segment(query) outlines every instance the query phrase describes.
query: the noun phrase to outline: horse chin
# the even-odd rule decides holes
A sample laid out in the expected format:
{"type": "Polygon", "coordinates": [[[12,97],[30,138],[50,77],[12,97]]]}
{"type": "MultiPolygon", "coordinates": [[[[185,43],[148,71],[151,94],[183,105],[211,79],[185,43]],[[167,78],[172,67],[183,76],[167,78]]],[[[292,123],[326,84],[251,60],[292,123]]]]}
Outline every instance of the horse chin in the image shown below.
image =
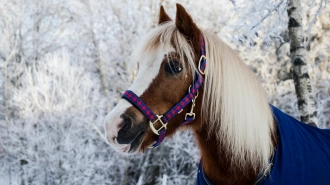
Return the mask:
{"type": "Polygon", "coordinates": [[[133,146],[130,144],[126,146],[121,148],[114,148],[116,152],[118,152],[122,154],[130,155],[134,154],[139,153],[140,149],[140,146],[136,147],[135,148],[133,144],[133,146]]]}
{"type": "Polygon", "coordinates": [[[142,140],[145,133],[144,131],[143,131],[139,133],[131,143],[127,144],[122,144],[118,143],[117,138],[114,139],[113,142],[109,142],[112,147],[116,151],[123,154],[135,154],[140,152],[141,150],[142,140]]]}
{"type": "Polygon", "coordinates": [[[128,146],[118,149],[115,149],[117,152],[125,154],[128,154],[131,146],[130,145],[126,145],[128,146]]]}

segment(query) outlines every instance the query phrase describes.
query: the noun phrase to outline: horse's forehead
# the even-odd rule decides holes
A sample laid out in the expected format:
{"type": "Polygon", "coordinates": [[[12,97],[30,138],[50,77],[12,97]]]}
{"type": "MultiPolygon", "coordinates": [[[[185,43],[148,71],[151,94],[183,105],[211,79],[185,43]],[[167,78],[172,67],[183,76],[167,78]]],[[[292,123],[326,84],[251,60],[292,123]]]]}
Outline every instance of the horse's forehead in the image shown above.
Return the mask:
{"type": "Polygon", "coordinates": [[[133,84],[132,85],[129,89],[139,96],[141,96],[149,87],[151,83],[156,77],[158,74],[160,70],[161,65],[165,55],[169,52],[164,50],[159,49],[155,54],[148,56],[144,56],[142,60],[140,61],[139,62],[139,68],[137,76],[133,84]]]}

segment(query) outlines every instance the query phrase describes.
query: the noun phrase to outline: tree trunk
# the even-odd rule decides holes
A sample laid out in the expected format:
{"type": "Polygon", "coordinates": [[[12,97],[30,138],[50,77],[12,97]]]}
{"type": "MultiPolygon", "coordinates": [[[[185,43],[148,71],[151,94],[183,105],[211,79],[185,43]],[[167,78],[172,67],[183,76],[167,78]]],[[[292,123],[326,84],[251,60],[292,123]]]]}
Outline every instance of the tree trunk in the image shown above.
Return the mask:
{"type": "Polygon", "coordinates": [[[292,68],[291,72],[294,81],[295,89],[298,101],[298,107],[301,114],[301,121],[311,125],[317,126],[318,123],[316,115],[316,111],[315,102],[313,98],[311,84],[310,79],[307,68],[306,55],[306,49],[304,43],[304,37],[302,25],[302,19],[301,12],[302,12],[300,0],[289,0],[287,12],[288,12],[289,22],[288,26],[290,39],[290,55],[292,64],[292,68]]]}

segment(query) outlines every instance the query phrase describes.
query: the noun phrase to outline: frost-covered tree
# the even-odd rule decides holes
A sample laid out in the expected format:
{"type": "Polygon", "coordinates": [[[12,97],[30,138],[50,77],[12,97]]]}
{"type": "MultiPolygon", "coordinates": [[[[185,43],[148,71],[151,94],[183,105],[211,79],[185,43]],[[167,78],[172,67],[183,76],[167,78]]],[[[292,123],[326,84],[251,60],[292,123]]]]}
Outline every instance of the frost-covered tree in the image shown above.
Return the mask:
{"type": "MultiPolygon", "coordinates": [[[[114,152],[103,138],[103,121],[106,114],[119,100],[122,92],[127,88],[134,78],[133,72],[136,67],[128,63],[129,56],[140,36],[156,25],[160,3],[170,15],[175,15],[175,2],[182,3],[201,27],[211,29],[236,49],[262,82],[269,95],[269,101],[298,119],[299,113],[292,79],[279,79],[279,70],[286,74],[291,67],[289,55],[289,44],[283,33],[287,28],[288,18],[286,13],[288,1],[282,0],[267,1],[263,0],[250,1],[242,0],[223,1],[205,0],[191,1],[187,0],[169,1],[102,0],[98,1],[84,0],[57,1],[53,0],[42,1],[2,0],[0,4],[0,178],[1,184],[176,184],[194,184],[199,156],[191,132],[178,133],[172,138],[164,142],[159,148],[146,151],[144,155],[122,156],[114,152]]],[[[330,127],[330,82],[329,51],[329,15],[321,12],[330,11],[325,2],[320,6],[322,0],[310,1],[302,1],[305,35],[309,35],[307,51],[308,67],[314,90],[320,127],[330,127]]]]}
{"type": "Polygon", "coordinates": [[[316,113],[317,115],[314,99],[312,95],[312,89],[310,79],[307,68],[306,54],[306,50],[304,41],[305,39],[302,26],[303,26],[301,12],[302,14],[301,2],[298,0],[289,0],[288,6],[288,10],[289,21],[288,25],[290,40],[290,54],[292,65],[292,74],[295,86],[295,90],[297,95],[298,101],[298,105],[301,115],[301,121],[311,125],[317,126],[318,124],[316,113]]]}

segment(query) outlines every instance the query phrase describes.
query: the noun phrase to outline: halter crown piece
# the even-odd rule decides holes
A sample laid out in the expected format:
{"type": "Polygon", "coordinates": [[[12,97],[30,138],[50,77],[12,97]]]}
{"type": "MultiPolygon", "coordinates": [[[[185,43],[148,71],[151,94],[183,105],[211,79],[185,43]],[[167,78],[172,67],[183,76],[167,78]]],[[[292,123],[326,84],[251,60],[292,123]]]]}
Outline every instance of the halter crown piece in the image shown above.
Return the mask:
{"type": "Polygon", "coordinates": [[[193,110],[195,106],[195,101],[198,95],[198,90],[201,86],[203,82],[204,78],[203,79],[204,72],[206,65],[206,61],[205,42],[203,36],[201,36],[201,44],[200,57],[198,66],[198,70],[195,74],[197,78],[189,88],[188,93],[175,105],[168,111],[162,115],[156,115],[135,93],[129,90],[125,91],[125,92],[122,96],[122,98],[128,101],[133,105],[139,109],[149,120],[149,125],[152,130],[158,137],[157,141],[150,147],[153,148],[158,147],[165,138],[168,121],[178,114],[191,102],[192,104],[190,112],[186,113],[185,120],[181,125],[187,124],[191,122],[195,119],[195,114],[193,110]],[[161,123],[161,127],[157,129],[154,126],[154,124],[159,121],[161,123]]]}

